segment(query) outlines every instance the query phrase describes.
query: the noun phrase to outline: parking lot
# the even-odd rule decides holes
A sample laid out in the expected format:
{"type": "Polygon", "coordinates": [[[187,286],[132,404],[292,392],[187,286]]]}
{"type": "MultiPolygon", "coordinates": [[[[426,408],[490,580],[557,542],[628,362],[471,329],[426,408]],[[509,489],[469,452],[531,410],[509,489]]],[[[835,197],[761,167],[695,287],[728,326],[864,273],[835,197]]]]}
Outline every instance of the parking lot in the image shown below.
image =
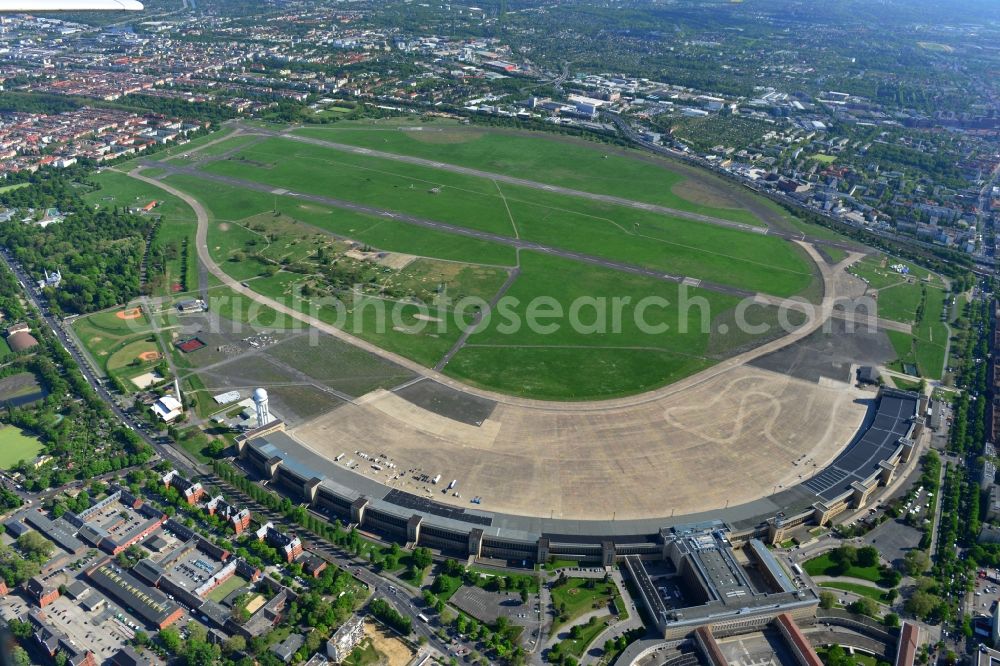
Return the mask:
{"type": "Polygon", "coordinates": [[[519,593],[509,592],[491,592],[478,587],[463,586],[457,590],[451,599],[452,603],[478,620],[492,624],[501,616],[506,617],[512,624],[525,625],[538,621],[539,615],[536,610],[538,602],[537,595],[530,594],[526,603],[522,602],[519,593]]]}

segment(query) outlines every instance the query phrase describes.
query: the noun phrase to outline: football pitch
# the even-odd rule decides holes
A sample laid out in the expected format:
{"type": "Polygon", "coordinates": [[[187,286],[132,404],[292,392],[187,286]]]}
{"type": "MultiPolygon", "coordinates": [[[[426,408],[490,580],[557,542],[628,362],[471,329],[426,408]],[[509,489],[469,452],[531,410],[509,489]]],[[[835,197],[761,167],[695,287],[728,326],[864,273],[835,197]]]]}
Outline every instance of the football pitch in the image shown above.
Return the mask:
{"type": "Polygon", "coordinates": [[[9,470],[23,460],[31,460],[39,454],[43,447],[38,438],[29,435],[13,426],[0,427],[0,469],[9,470]]]}
{"type": "MultiPolygon", "coordinates": [[[[815,263],[801,247],[767,231],[759,204],[740,206],[751,195],[711,176],[666,168],[663,162],[588,142],[445,126],[415,132],[379,125],[369,131],[359,125],[351,131],[303,130],[302,134],[441,162],[436,164],[400,161],[281,136],[236,136],[217,142],[196,161],[171,160],[162,181],[198,199],[209,213],[208,250],[212,260],[233,278],[269,298],[295,301],[295,307],[376,345],[484,389],[548,400],[604,399],[643,392],[674,382],[775,336],[773,328],[758,336],[726,330],[742,300],[758,294],[815,301],[822,293],[815,263]],[[553,327],[507,326],[532,320],[540,302],[563,319],[553,327]],[[538,179],[526,186],[481,173],[487,171],[538,179]],[[700,304],[693,318],[677,304],[693,299],[700,304]],[[636,202],[587,198],[579,193],[594,193],[636,202]],[[719,222],[694,220],[684,214],[706,215],[719,222]],[[471,173],[452,170],[453,165],[477,169],[471,173]],[[507,305],[503,319],[492,306],[507,305]],[[455,303],[475,298],[473,308],[455,303]]],[[[773,323],[775,314],[759,303],[749,309],[760,319],[773,323]]]]}

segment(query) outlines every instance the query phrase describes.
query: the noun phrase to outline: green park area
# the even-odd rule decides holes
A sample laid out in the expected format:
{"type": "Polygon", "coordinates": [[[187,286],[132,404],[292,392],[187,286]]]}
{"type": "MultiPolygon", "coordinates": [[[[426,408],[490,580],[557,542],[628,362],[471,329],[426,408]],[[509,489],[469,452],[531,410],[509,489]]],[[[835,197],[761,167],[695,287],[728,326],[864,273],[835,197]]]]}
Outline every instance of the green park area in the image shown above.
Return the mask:
{"type": "Polygon", "coordinates": [[[13,426],[0,427],[0,468],[8,470],[14,467],[21,461],[30,461],[39,455],[43,448],[41,441],[37,438],[13,426]]]}
{"type": "Polygon", "coordinates": [[[536,242],[571,251],[780,296],[792,296],[808,288],[814,278],[808,260],[790,244],[779,238],[652,212],[514,185],[502,184],[483,178],[362,155],[355,155],[276,138],[253,145],[226,160],[208,164],[203,168],[208,172],[308,194],[319,195],[391,210],[476,231],[536,242]]]}
{"type": "Polygon", "coordinates": [[[827,581],[820,584],[820,588],[830,588],[837,590],[851,592],[871,599],[880,603],[888,603],[891,601],[889,593],[871,586],[849,582],[839,581],[827,581]]]}
{"type": "MultiPolygon", "coordinates": [[[[149,290],[152,295],[167,296],[197,289],[197,267],[193,245],[196,228],[196,220],[194,212],[184,201],[151,184],[130,177],[122,171],[105,169],[95,175],[94,180],[101,188],[86,195],[86,199],[90,204],[133,209],[141,209],[151,203],[156,202],[154,209],[141,214],[156,216],[160,221],[153,238],[151,258],[158,264],[149,274],[149,290]]],[[[152,175],[145,171],[143,175],[152,175]]]]}
{"type": "Polygon", "coordinates": [[[612,580],[605,581],[601,579],[563,578],[554,585],[551,592],[552,603],[557,613],[552,629],[553,633],[559,627],[573,622],[577,618],[591,611],[607,607],[615,600],[620,608],[621,603],[616,586],[612,580]]]}
{"type": "Polygon", "coordinates": [[[607,622],[611,619],[610,615],[591,616],[585,624],[575,625],[571,628],[570,637],[558,643],[556,649],[559,654],[571,656],[577,658],[583,655],[587,648],[594,640],[607,626],[607,622]]]}
{"type": "Polygon", "coordinates": [[[539,580],[535,575],[504,572],[477,567],[466,567],[454,560],[447,560],[440,568],[431,587],[431,592],[437,597],[444,601],[448,601],[458,589],[464,585],[474,586],[491,591],[521,591],[525,593],[537,594],[539,590],[539,580]]]}
{"type": "Polygon", "coordinates": [[[900,577],[899,573],[891,567],[880,565],[878,549],[870,546],[855,548],[848,546],[843,546],[804,562],[802,566],[810,576],[824,576],[836,578],[851,578],[869,581],[882,588],[891,588],[898,584],[900,577]]]}

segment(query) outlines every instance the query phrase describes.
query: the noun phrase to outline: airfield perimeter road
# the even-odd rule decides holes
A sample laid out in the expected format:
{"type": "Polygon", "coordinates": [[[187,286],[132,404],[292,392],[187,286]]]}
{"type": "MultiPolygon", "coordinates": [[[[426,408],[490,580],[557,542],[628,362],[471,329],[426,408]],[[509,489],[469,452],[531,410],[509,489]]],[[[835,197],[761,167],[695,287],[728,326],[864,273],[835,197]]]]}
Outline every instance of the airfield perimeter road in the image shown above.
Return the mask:
{"type": "MultiPolygon", "coordinates": [[[[531,409],[566,412],[594,412],[617,409],[650,403],[688,389],[759,357],[785,347],[810,335],[832,316],[837,293],[835,275],[862,257],[861,253],[853,252],[835,266],[829,266],[811,244],[799,243],[818,267],[823,281],[823,301],[808,322],[783,337],[727,359],[707,369],[664,387],[637,395],[600,401],[572,402],[557,403],[513,396],[470,386],[348,333],[315,317],[310,316],[244,286],[220,268],[211,257],[207,245],[209,217],[203,205],[192,196],[159,180],[141,175],[141,167],[130,171],[128,175],[161,189],[183,200],[194,210],[198,222],[196,240],[198,259],[227,287],[237,293],[363,350],[391,361],[418,374],[455,389],[502,403],[531,409]]],[[[155,162],[158,167],[163,167],[163,163],[155,162]]],[[[200,178],[206,175],[197,171],[200,178]]]]}
{"type": "Polygon", "coordinates": [[[511,237],[480,231],[396,212],[324,196],[301,193],[253,181],[206,172],[193,167],[184,167],[153,160],[142,160],[141,165],[220,183],[243,189],[290,197],[373,216],[385,217],[398,221],[451,234],[466,236],[480,240],[509,246],[522,250],[532,250],[571,260],[594,265],[609,269],[708,290],[740,298],[755,297],[757,293],[730,286],[664,273],[648,268],[556,248],[542,244],[511,237]]]}
{"type": "Polygon", "coordinates": [[[855,252],[860,248],[860,244],[807,236],[799,231],[780,231],[773,228],[755,226],[710,216],[615,196],[584,191],[432,160],[371,149],[293,134],[291,128],[281,131],[270,130],[236,122],[235,126],[243,133],[280,138],[355,154],[384,159],[488,179],[498,182],[637,209],[744,231],[775,236],[789,240],[816,243],[855,252]]]}

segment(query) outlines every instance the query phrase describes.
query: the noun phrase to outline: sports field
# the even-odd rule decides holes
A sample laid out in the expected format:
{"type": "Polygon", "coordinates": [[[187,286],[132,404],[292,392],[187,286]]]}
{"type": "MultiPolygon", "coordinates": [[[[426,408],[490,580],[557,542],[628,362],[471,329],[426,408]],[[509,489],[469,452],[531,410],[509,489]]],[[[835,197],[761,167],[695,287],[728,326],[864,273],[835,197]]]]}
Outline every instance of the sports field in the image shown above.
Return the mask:
{"type": "MultiPolygon", "coordinates": [[[[154,337],[147,315],[138,307],[129,306],[80,317],[73,322],[73,330],[95,363],[108,375],[128,379],[145,373],[160,360],[161,351],[154,337]]],[[[127,381],[123,383],[128,390],[136,388],[131,382],[127,381]]]]}
{"type": "Polygon", "coordinates": [[[40,440],[13,426],[0,427],[0,469],[9,470],[23,460],[32,460],[42,451],[43,446],[40,440]]]}

